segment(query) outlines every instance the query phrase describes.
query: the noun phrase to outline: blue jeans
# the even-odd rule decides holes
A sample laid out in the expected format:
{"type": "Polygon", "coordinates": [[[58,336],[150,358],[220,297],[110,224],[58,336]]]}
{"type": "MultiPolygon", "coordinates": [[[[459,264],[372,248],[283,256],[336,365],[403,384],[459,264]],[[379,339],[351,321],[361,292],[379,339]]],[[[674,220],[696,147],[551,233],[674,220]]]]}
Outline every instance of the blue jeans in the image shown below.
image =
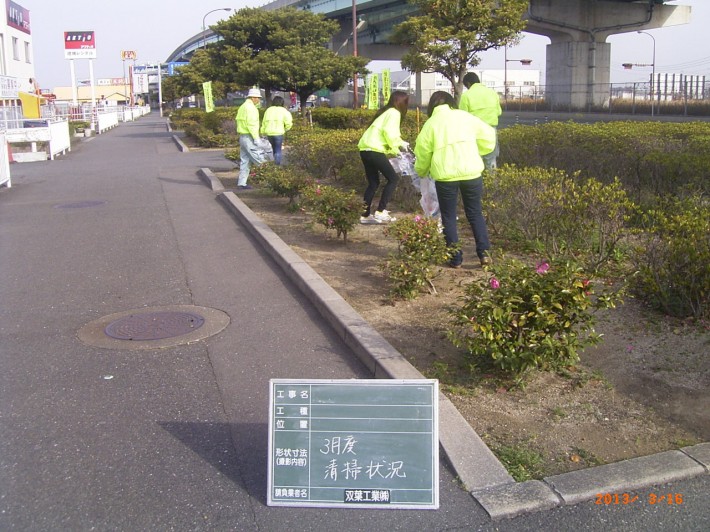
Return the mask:
{"type": "MultiPolygon", "coordinates": [[[[472,230],[476,245],[476,252],[479,259],[483,258],[490,247],[486,223],[482,211],[483,178],[479,177],[475,179],[448,182],[436,181],[435,184],[440,208],[443,231],[447,245],[458,244],[457,217],[458,195],[461,191],[465,214],[472,230]]],[[[460,250],[451,256],[450,265],[461,265],[464,253],[460,250]]]]}
{"type": "Polygon", "coordinates": [[[481,157],[484,163],[485,169],[489,171],[495,170],[497,166],[497,157],[500,152],[498,140],[497,131],[496,132],[496,144],[494,150],[486,155],[482,155],[481,157]]]}
{"type": "Polygon", "coordinates": [[[275,164],[280,165],[282,160],[282,148],[284,139],[284,135],[278,135],[276,136],[269,136],[267,137],[272,147],[274,159],[275,164]]]}
{"type": "Polygon", "coordinates": [[[250,166],[252,163],[258,165],[263,163],[263,152],[258,148],[254,139],[249,134],[242,134],[239,139],[240,145],[240,166],[237,185],[242,186],[246,185],[249,176],[250,166]]]}

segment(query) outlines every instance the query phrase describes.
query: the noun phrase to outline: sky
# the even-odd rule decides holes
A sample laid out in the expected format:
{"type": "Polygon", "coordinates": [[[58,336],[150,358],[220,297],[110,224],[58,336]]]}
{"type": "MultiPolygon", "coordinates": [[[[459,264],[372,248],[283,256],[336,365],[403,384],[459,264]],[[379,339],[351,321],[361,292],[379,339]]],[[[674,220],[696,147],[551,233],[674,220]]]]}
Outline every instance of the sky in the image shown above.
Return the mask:
{"type": "MultiPolygon", "coordinates": [[[[65,31],[95,31],[97,55],[93,65],[95,79],[122,77],[125,71],[120,51],[129,50],[137,52],[136,64],[163,62],[181,44],[201,31],[203,19],[207,27],[233,14],[225,11],[210,11],[227,7],[237,10],[246,7],[260,7],[268,2],[251,0],[204,0],[200,3],[169,0],[123,0],[109,3],[102,0],[13,0],[29,10],[33,40],[36,77],[43,89],[71,85],[69,60],[64,59],[63,35],[65,31]]],[[[706,36],[710,22],[710,0],[679,0],[674,4],[692,6],[691,24],[647,31],[654,36],[656,44],[656,71],[710,76],[710,50],[706,36]]],[[[610,37],[611,49],[611,83],[648,81],[652,67],[636,67],[626,71],[621,63],[649,64],[653,63],[653,40],[647,35],[631,32],[610,37]]],[[[508,59],[533,59],[529,68],[509,62],[508,70],[527,68],[541,71],[544,79],[546,37],[523,33],[522,44],[508,49],[508,59]]],[[[503,49],[483,53],[477,69],[496,70],[505,69],[503,49]]],[[[89,60],[74,60],[77,79],[89,79],[89,60]]],[[[371,70],[378,71],[385,67],[399,71],[399,62],[383,62],[369,65],[371,70]]]]}

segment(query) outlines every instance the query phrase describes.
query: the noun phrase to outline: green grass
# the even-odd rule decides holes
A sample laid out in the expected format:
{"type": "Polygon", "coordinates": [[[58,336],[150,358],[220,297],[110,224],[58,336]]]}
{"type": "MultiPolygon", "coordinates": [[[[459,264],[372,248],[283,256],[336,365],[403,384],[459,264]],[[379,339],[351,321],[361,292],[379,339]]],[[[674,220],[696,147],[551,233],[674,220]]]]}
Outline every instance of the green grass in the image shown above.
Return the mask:
{"type": "Polygon", "coordinates": [[[542,455],[533,449],[523,444],[518,444],[510,446],[504,445],[492,447],[493,452],[505,467],[511,476],[518,482],[522,482],[534,479],[541,479],[544,475],[543,459],[542,455]]]}

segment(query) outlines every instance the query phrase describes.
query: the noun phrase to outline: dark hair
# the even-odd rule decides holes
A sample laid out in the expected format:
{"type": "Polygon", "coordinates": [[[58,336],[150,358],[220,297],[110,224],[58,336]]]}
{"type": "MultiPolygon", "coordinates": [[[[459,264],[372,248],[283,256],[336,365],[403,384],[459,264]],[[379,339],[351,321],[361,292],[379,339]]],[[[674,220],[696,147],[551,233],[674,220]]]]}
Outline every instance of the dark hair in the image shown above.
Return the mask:
{"type": "Polygon", "coordinates": [[[476,83],[480,83],[480,79],[477,74],[473,73],[474,72],[470,72],[464,75],[463,80],[462,80],[465,87],[468,88],[472,85],[476,83]]]}
{"type": "Polygon", "coordinates": [[[441,105],[448,105],[453,108],[454,106],[454,100],[453,96],[449,93],[444,91],[435,91],[431,96],[429,100],[428,108],[427,112],[428,116],[431,116],[435,108],[441,105]]]}
{"type": "Polygon", "coordinates": [[[403,91],[396,90],[391,93],[389,100],[386,105],[378,110],[373,119],[370,125],[382,114],[389,109],[394,108],[400,112],[402,119],[406,118],[409,102],[409,95],[403,91]]]}
{"type": "Polygon", "coordinates": [[[279,96],[276,96],[272,99],[271,106],[282,106],[284,105],[284,101],[283,97],[279,96]]]}

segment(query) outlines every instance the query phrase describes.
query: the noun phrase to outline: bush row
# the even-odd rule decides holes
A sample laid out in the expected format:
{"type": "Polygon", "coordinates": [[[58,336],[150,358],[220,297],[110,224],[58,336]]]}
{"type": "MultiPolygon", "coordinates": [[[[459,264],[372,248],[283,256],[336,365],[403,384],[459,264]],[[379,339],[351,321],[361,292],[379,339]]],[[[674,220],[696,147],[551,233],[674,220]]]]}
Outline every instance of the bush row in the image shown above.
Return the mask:
{"type": "Polygon", "coordinates": [[[703,122],[680,123],[644,122],[614,122],[587,124],[553,122],[537,126],[516,126],[500,130],[501,162],[530,167],[556,168],[570,174],[578,173],[583,177],[593,177],[608,185],[617,177],[635,202],[641,205],[653,204],[658,198],[668,194],[678,195],[688,191],[710,192],[710,124],[703,122]]]}

